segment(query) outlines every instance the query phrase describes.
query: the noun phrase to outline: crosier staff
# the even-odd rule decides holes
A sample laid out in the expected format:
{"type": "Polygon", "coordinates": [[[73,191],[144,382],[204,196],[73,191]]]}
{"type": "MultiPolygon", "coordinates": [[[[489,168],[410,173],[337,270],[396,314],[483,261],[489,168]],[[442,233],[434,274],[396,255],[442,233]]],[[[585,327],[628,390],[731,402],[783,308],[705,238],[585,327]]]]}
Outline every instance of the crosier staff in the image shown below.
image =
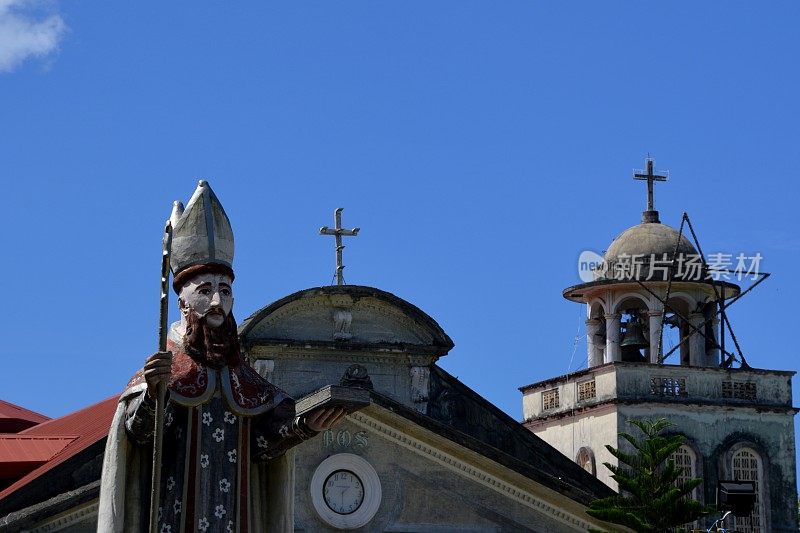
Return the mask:
{"type": "MultiPolygon", "coordinates": [[[[158,382],[156,400],[151,487],[150,504],[150,533],[157,533],[158,527],[158,509],[161,474],[166,387],[166,381],[162,380],[158,382]]],[[[162,254],[160,292],[160,302],[158,336],[158,352],[165,352],[167,345],[169,275],[170,273],[170,258],[172,238],[172,222],[168,219],[165,225],[162,243],[162,254]]]]}

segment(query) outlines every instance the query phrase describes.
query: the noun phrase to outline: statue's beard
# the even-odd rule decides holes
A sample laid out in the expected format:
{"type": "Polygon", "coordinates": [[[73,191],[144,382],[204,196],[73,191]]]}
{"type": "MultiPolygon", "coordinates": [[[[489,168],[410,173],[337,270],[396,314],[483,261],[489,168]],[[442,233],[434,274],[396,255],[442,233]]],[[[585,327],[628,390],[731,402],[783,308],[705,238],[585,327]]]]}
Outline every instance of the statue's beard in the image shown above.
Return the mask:
{"type": "Polygon", "coordinates": [[[191,308],[186,317],[186,328],[184,336],[184,345],[187,353],[195,360],[207,366],[214,368],[220,368],[226,365],[235,367],[240,361],[240,349],[236,322],[231,311],[227,316],[222,324],[215,328],[208,325],[206,316],[198,316],[191,308]]]}

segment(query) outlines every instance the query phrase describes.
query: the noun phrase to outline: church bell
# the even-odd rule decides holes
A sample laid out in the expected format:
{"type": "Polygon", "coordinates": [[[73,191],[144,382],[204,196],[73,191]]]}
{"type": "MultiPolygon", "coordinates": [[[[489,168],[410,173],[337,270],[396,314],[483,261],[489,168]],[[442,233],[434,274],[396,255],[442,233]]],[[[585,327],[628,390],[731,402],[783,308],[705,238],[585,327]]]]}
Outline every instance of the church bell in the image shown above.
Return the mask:
{"type": "Polygon", "coordinates": [[[640,349],[649,347],[649,343],[643,334],[641,325],[639,323],[638,319],[632,318],[626,325],[626,329],[620,346],[625,347],[631,346],[640,349]]]}

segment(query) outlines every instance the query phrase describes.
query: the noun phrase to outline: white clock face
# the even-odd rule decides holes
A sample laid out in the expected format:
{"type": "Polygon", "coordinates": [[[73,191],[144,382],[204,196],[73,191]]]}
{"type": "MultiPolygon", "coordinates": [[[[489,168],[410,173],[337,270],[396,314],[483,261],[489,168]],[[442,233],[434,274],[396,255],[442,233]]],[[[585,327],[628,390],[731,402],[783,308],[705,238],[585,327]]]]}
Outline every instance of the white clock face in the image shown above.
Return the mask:
{"type": "Polygon", "coordinates": [[[339,514],[344,515],[350,514],[356,511],[360,507],[364,500],[364,487],[362,481],[357,475],[350,471],[341,469],[335,471],[328,476],[323,485],[323,489],[324,501],[331,510],[339,514]]]}
{"type": "Polygon", "coordinates": [[[374,518],[380,507],[382,496],[380,479],[376,471],[366,459],[357,455],[348,453],[339,453],[327,457],[317,466],[309,485],[311,500],[318,515],[328,525],[339,530],[350,530],[357,529],[367,524],[374,518]]]}

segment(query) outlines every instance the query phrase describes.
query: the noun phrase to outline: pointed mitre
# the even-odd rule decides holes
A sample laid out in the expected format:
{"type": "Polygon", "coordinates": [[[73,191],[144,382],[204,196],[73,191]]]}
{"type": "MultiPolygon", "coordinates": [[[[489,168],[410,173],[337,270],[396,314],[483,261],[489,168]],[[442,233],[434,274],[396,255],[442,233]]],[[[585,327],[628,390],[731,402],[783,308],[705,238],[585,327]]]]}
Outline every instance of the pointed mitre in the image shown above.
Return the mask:
{"type": "Polygon", "coordinates": [[[232,277],[232,268],[234,249],[234,242],[232,230],[229,220],[219,200],[212,190],[207,181],[201,180],[184,210],[179,201],[175,203],[171,218],[173,230],[170,264],[176,283],[180,274],[195,266],[205,265],[214,270],[229,271],[232,277]]]}

